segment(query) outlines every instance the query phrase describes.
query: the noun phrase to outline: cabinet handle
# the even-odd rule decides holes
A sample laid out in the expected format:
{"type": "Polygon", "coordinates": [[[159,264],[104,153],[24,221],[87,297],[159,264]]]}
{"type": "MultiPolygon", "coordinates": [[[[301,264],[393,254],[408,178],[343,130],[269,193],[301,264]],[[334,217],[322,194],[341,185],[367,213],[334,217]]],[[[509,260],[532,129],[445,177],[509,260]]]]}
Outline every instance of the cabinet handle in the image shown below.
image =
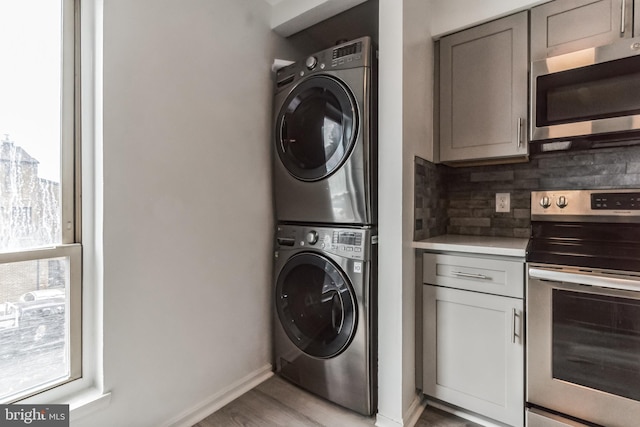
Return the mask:
{"type": "Polygon", "coordinates": [[[620,32],[622,36],[623,36],[625,32],[626,16],[626,0],[622,0],[621,11],[621,25],[620,32]]]}
{"type": "Polygon", "coordinates": [[[513,308],[512,311],[512,343],[515,344],[516,342],[516,338],[520,339],[520,336],[519,331],[517,327],[516,321],[520,316],[520,315],[517,309],[513,308]]]}
{"type": "Polygon", "coordinates": [[[520,117],[518,118],[517,129],[517,135],[518,143],[517,147],[520,148],[521,148],[523,140],[522,135],[523,121],[522,117],[520,117]]]}
{"type": "Polygon", "coordinates": [[[490,280],[491,278],[487,276],[480,274],[468,273],[464,272],[452,271],[452,275],[465,278],[470,278],[484,280],[490,280]]]}

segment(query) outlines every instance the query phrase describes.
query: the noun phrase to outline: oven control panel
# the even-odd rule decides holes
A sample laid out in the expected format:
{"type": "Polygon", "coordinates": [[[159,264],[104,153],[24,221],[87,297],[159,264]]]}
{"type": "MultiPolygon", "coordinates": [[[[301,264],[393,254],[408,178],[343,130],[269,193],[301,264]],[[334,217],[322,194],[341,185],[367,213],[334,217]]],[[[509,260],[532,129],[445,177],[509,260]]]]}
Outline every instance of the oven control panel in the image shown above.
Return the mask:
{"type": "Polygon", "coordinates": [[[579,222],[583,221],[602,222],[640,222],[640,189],[621,189],[617,190],[563,190],[535,191],[531,193],[531,219],[535,221],[574,221],[579,222]]]}
{"type": "Polygon", "coordinates": [[[640,210],[640,192],[624,193],[619,193],[591,193],[591,209],[596,210],[640,210]]]}

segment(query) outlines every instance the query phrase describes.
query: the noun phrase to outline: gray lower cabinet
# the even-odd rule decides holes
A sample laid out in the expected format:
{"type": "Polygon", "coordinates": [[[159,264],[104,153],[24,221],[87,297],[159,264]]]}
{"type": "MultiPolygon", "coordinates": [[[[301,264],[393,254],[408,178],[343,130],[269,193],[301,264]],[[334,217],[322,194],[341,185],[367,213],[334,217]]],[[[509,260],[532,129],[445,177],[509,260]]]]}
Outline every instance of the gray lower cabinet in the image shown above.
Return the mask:
{"type": "Polygon", "coordinates": [[[440,161],[444,163],[483,161],[491,160],[496,163],[505,159],[524,158],[528,155],[528,145],[526,139],[528,55],[528,15],[526,11],[444,37],[439,41],[439,78],[440,82],[439,117],[440,161]]]}
{"type": "Polygon", "coordinates": [[[511,426],[524,426],[524,306],[522,297],[523,287],[524,263],[520,261],[425,253],[423,257],[424,278],[423,299],[423,391],[426,395],[511,426]],[[503,285],[508,296],[485,293],[489,290],[493,292],[503,285]],[[448,287],[458,282],[462,283],[459,289],[448,287]]]}
{"type": "Polygon", "coordinates": [[[613,43],[623,38],[629,38],[634,36],[634,0],[556,0],[531,9],[531,60],[534,61],[570,52],[613,43]]]}

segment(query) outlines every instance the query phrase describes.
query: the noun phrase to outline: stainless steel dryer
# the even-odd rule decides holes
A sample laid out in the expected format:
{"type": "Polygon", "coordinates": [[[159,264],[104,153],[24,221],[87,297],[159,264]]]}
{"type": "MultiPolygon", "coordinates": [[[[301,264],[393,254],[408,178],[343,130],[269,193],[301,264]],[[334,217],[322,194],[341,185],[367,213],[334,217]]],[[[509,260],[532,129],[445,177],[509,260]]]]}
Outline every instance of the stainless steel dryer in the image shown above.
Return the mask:
{"type": "Polygon", "coordinates": [[[340,224],[375,224],[377,220],[377,152],[376,135],[377,89],[376,53],[368,36],[308,56],[305,63],[296,63],[277,71],[274,104],[274,190],[276,217],[277,222],[294,222],[340,224]]]}
{"type": "Polygon", "coordinates": [[[376,367],[376,316],[374,300],[376,293],[376,271],[374,267],[377,256],[376,232],[370,228],[337,228],[289,225],[279,225],[276,234],[274,303],[274,363],[276,372],[297,385],[331,401],[365,415],[371,415],[376,409],[377,372],[376,367]]]}

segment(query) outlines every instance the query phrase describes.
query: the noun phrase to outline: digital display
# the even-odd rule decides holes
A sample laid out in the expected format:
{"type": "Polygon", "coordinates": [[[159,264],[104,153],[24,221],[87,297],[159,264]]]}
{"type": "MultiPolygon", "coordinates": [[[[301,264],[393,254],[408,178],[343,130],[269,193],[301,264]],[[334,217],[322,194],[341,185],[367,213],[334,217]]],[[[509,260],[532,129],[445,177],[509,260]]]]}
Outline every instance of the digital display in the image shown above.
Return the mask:
{"type": "Polygon", "coordinates": [[[593,193],[591,196],[591,209],[596,210],[640,210],[640,193],[593,193]]]}
{"type": "Polygon", "coordinates": [[[362,234],[355,232],[340,232],[338,233],[334,233],[334,243],[337,244],[351,245],[360,246],[362,243],[362,234]]]}
{"type": "Polygon", "coordinates": [[[349,55],[360,53],[362,49],[362,42],[356,43],[341,47],[333,50],[333,55],[332,59],[337,59],[349,55]]]}

